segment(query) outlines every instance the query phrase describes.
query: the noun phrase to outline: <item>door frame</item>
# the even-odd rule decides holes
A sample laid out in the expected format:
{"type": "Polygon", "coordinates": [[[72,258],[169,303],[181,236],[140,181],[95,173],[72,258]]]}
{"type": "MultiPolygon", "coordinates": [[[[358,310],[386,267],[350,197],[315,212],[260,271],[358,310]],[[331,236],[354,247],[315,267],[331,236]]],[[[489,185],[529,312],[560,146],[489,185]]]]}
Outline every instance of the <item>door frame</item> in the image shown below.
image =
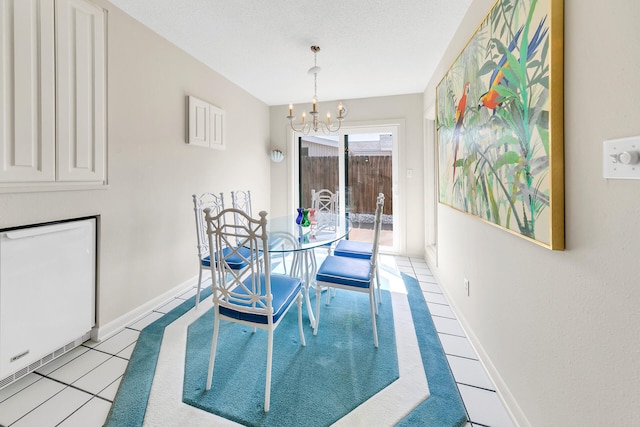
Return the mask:
{"type": "MultiPolygon", "coordinates": [[[[392,210],[394,219],[393,246],[387,246],[379,248],[385,253],[400,254],[406,252],[406,214],[405,210],[406,202],[399,190],[407,187],[403,176],[399,173],[401,165],[402,146],[406,145],[404,141],[405,135],[405,125],[404,120],[396,119],[394,120],[372,121],[343,124],[342,128],[333,135],[338,134],[339,148],[340,152],[344,153],[344,138],[345,134],[382,133],[390,133],[394,134],[392,154],[392,199],[393,203],[392,210]]],[[[291,172],[289,181],[288,212],[295,212],[298,203],[299,187],[299,146],[298,142],[300,137],[309,136],[293,131],[288,131],[288,151],[293,154],[289,157],[289,167],[291,172]]],[[[345,188],[344,175],[344,161],[339,161],[339,184],[341,189],[345,188]]],[[[344,210],[345,202],[345,191],[340,191],[340,207],[344,210]]],[[[322,135],[321,134],[308,134],[321,136],[322,135]]]]}

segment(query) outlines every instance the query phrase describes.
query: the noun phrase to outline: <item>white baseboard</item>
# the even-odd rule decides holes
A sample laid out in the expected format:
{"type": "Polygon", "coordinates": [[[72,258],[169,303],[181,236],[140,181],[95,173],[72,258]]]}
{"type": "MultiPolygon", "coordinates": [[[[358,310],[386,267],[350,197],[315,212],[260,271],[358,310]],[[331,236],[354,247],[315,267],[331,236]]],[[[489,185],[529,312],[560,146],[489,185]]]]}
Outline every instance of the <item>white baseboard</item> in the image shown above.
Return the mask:
{"type": "MultiPolygon", "coordinates": [[[[518,427],[532,427],[530,423],[505,382],[502,378],[489,356],[480,343],[469,323],[448,293],[446,288],[441,285],[440,286],[450,306],[458,320],[470,344],[473,348],[478,356],[480,362],[496,388],[496,393],[502,401],[511,418],[518,427]]],[[[437,275],[437,268],[432,268],[436,262],[428,252],[427,262],[437,282],[441,284],[442,282],[437,275]]]]}
{"type": "Polygon", "coordinates": [[[192,287],[197,286],[197,276],[196,276],[180,284],[168,291],[131,311],[104,325],[94,327],[91,332],[91,340],[98,342],[106,339],[150,313],[154,309],[164,304],[177,296],[192,287]]]}
{"type": "Polygon", "coordinates": [[[438,266],[437,252],[437,248],[435,245],[431,245],[426,247],[425,254],[426,263],[436,267],[438,266]]]}
{"type": "MultiPolygon", "coordinates": [[[[465,333],[468,333],[469,340],[472,346],[476,351],[482,365],[496,387],[496,392],[500,398],[504,403],[505,409],[507,410],[517,426],[522,427],[531,427],[531,424],[520,407],[496,368],[493,364],[490,358],[479,343],[477,338],[473,333],[469,333],[469,328],[465,327],[465,333]]],[[[456,316],[458,315],[456,311],[456,316]]]]}

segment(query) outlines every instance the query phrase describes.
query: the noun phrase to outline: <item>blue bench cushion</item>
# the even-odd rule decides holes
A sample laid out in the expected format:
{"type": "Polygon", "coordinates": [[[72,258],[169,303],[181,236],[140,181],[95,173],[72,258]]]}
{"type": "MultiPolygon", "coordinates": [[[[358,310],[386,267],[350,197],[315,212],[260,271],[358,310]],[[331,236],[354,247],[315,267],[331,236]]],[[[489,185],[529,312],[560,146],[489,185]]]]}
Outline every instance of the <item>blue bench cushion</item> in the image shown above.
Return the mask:
{"type": "Polygon", "coordinates": [[[349,240],[340,240],[334,250],[334,255],[348,257],[366,259],[370,259],[372,255],[373,247],[371,243],[365,242],[361,242],[349,240]]]}
{"type": "Polygon", "coordinates": [[[370,282],[371,264],[369,260],[336,256],[328,256],[321,265],[316,276],[316,280],[320,282],[327,282],[357,287],[366,288],[370,288],[370,282]]]}
{"type": "MultiPolygon", "coordinates": [[[[273,318],[273,323],[276,323],[285,312],[300,291],[302,286],[300,279],[282,275],[272,274],[271,277],[272,304],[274,313],[273,318]]],[[[234,304],[238,306],[238,310],[228,307],[220,306],[220,313],[225,316],[232,318],[257,323],[268,324],[268,316],[254,313],[249,313],[241,311],[243,306],[250,307],[250,304],[234,304]]],[[[261,282],[261,296],[266,295],[265,282],[265,276],[263,273],[260,278],[261,282]]],[[[242,282],[250,289],[251,287],[251,275],[242,282]]],[[[247,294],[247,292],[243,287],[234,291],[239,294],[247,294]]]]}
{"type": "MultiPolygon", "coordinates": [[[[226,259],[227,263],[231,269],[238,270],[245,268],[249,264],[242,258],[243,256],[246,260],[250,257],[251,253],[250,249],[244,247],[239,249],[238,253],[233,254],[227,258],[228,254],[233,250],[229,247],[223,248],[223,253],[226,259]]],[[[210,255],[201,260],[203,266],[210,267],[210,255]]]]}

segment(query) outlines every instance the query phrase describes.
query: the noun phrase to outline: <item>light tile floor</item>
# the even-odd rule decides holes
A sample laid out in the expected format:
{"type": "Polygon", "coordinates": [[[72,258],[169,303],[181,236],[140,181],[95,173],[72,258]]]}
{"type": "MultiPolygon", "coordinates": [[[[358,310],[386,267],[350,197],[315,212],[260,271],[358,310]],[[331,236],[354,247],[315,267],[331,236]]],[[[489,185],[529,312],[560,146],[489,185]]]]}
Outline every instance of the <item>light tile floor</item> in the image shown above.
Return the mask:
{"type": "Polygon", "coordinates": [[[441,342],[467,411],[468,418],[471,422],[466,426],[510,427],[515,425],[497,393],[493,383],[487,374],[476,353],[465,334],[439,285],[432,274],[424,260],[416,258],[395,257],[396,266],[399,271],[416,278],[419,282],[429,309],[441,342]]]}
{"type": "MultiPolygon", "coordinates": [[[[108,413],[140,331],[145,327],[187,299],[195,295],[196,289],[192,288],[173,299],[103,342],[97,343],[89,341],[6,387],[0,390],[0,427],[46,427],[50,426],[73,427],[102,426],[108,413]]],[[[395,263],[398,270],[418,279],[466,408],[470,422],[466,427],[510,427],[514,425],[489,378],[434,277],[424,261],[416,258],[385,256],[383,262],[395,263]]]]}

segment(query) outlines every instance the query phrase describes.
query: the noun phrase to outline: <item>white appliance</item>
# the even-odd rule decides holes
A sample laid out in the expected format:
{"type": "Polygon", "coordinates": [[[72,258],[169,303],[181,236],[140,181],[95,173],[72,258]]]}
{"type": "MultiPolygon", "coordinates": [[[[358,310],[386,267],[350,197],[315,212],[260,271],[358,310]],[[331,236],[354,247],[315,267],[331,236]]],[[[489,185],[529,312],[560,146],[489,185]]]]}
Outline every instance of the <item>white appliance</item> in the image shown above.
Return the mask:
{"type": "Polygon", "coordinates": [[[96,218],[90,218],[12,229],[0,230],[0,388],[5,386],[79,345],[87,339],[95,322],[96,236],[96,218]]]}

